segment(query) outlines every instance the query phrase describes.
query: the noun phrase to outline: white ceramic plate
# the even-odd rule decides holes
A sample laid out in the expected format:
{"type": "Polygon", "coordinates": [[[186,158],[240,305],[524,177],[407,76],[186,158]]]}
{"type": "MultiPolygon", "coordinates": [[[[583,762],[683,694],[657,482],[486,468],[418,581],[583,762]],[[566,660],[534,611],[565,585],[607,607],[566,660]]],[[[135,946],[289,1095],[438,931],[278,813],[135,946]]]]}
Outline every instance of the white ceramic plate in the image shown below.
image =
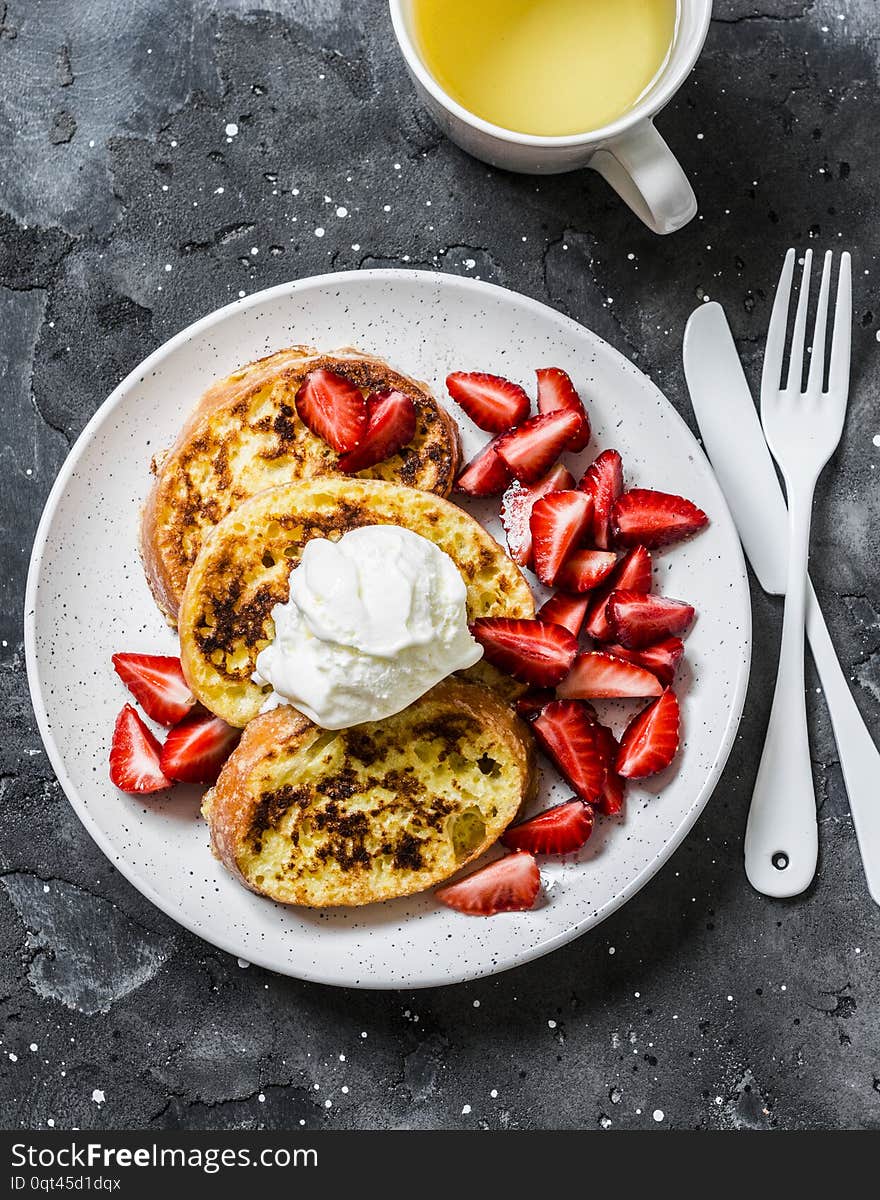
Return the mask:
{"type": "MultiPolygon", "coordinates": [[[[379,270],[328,275],[277,287],[228,306],[186,329],[147,359],[104,402],[73,448],[48,499],[33,550],[26,600],[26,656],[32,700],[51,763],[75,811],[103,851],[142,894],[191,931],[236,956],[289,975],[338,985],[387,988],[433,986],[491,974],[546,953],[599,923],[643,886],[678,846],[706,803],[725,764],[741,717],[750,659],[750,609],[744,561],[731,518],[707,461],[686,426],[655,386],[635,367],[585,328],[528,298],[473,280],[423,272],[379,270]],[[172,441],[186,413],[212,379],[292,342],[326,348],[354,344],[431,383],[442,399],[445,374],[456,369],[483,369],[508,376],[534,391],[534,368],[553,364],[568,370],[590,407],[595,439],[585,455],[568,457],[575,472],[585,467],[598,446],[621,450],[629,483],[684,493],[707,511],[712,525],[691,541],[656,557],[656,590],[694,603],[700,615],[687,640],[687,657],[677,685],[683,707],[684,747],[669,772],[630,789],[624,815],[602,820],[581,854],[541,863],[546,896],[534,911],[482,919],[465,917],[437,904],[430,894],[357,909],[312,911],[280,906],[246,891],[212,858],[195,788],[143,800],[121,794],[108,781],[107,760],[114,718],[128,696],[111,667],[110,656],[119,650],[176,653],[176,640],[151,601],[136,550],[137,515],[149,483],[149,458],[172,441]]],[[[571,794],[546,763],[539,808],[571,794]]],[[[470,456],[487,438],[462,417],[465,452],[470,456]]],[[[494,501],[474,510],[503,542],[494,501]]],[[[608,712],[618,727],[626,716],[626,704],[608,712]]]]}

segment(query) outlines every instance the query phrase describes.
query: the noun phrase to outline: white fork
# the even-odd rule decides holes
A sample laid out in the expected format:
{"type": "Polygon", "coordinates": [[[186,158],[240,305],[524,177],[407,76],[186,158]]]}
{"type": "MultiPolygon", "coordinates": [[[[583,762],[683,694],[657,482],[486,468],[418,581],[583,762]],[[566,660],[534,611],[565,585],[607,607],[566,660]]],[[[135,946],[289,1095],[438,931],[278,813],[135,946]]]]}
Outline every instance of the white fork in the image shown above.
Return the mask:
{"type": "Polygon", "coordinates": [[[849,386],[852,311],[850,254],[841,254],[827,388],[823,390],[826,333],[833,254],[825,253],[806,389],[802,384],[812,251],[806,251],[786,383],[780,384],[796,253],[788,250],[773,304],[762,373],[761,412],[764,435],[785,480],[789,514],[789,556],[782,640],[773,705],[752,799],[745,837],[745,869],[750,883],[761,893],[773,896],[796,896],[808,886],[815,873],[818,854],[817,817],[806,718],[804,671],[804,632],[811,512],[816,481],[838,444],[845,416],[849,386]]]}

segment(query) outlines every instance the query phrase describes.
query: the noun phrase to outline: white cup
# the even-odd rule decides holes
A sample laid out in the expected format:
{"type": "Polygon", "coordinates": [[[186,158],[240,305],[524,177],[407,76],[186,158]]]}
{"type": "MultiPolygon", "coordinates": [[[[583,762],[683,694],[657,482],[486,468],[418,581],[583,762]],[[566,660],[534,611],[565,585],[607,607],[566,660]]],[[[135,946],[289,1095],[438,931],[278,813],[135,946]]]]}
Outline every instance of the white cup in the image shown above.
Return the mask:
{"type": "Polygon", "coordinates": [[[424,63],[414,35],[413,0],[389,0],[394,31],[416,89],[435,121],[449,138],[470,154],[497,167],[521,173],[551,174],[589,167],[599,172],[644,223],[657,234],[671,233],[685,225],[697,213],[697,202],[692,187],[672,151],[653,124],[653,117],[666,105],[690,73],[704,45],[711,17],[712,0],[678,0],[676,31],[667,63],[645,95],[622,117],[601,129],[566,136],[541,136],[517,133],[485,121],[464,108],[441,88],[424,63]]]}

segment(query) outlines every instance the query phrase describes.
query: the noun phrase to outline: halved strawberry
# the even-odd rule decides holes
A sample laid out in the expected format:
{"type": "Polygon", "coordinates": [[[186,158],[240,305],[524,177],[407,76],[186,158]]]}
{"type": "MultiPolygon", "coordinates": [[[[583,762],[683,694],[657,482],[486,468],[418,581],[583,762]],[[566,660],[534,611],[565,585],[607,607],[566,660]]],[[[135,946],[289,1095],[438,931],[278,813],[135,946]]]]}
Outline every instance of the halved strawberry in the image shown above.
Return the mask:
{"type": "Polygon", "coordinates": [[[126,704],[117,717],[114,728],[109,759],[109,772],[111,781],[122,791],[133,794],[153,793],[173,786],[171,780],[164,774],[160,764],[161,745],[144,723],[132,705],[126,704]]]}
{"type": "Polygon", "coordinates": [[[524,483],[532,483],[538,480],[556,461],[566,446],[569,439],[579,427],[580,419],[575,412],[560,410],[530,418],[517,428],[501,436],[496,450],[507,464],[514,476],[524,483]]]}
{"type": "Polygon", "coordinates": [[[127,653],[117,653],[112,656],[113,666],[122,681],[150,718],[165,726],[172,726],[184,718],[195,703],[194,697],[183,675],[179,657],[173,656],[127,653]]]}
{"type": "Polygon", "coordinates": [[[632,720],[623,734],[616,762],[616,770],[622,777],[639,779],[663,770],[670,765],[678,749],[680,734],[680,711],[675,693],[670,689],[666,689],[661,696],[647,707],[632,720]]]}
{"type": "Polygon", "coordinates": [[[338,462],[339,469],[346,473],[354,473],[373,466],[397,453],[412,440],[416,432],[417,419],[415,406],[411,396],[396,390],[371,394],[367,399],[368,423],[362,438],[355,448],[342,456],[338,462]]]}
{"type": "Polygon", "coordinates": [[[606,611],[615,640],[628,649],[641,649],[668,637],[680,634],[687,630],[692,622],[695,614],[694,608],[685,602],[660,596],[647,595],[629,590],[615,590],[609,598],[606,611]]]}
{"type": "Polygon", "coordinates": [[[568,592],[583,593],[597,586],[610,576],[615,567],[617,560],[616,554],[612,552],[582,549],[571,554],[555,576],[555,582],[558,587],[568,592]]]}
{"type": "Polygon", "coordinates": [[[592,496],[594,501],[593,526],[593,538],[595,545],[601,549],[608,549],[612,543],[611,534],[611,523],[613,506],[623,489],[623,475],[622,460],[618,450],[608,449],[598,456],[579,482],[578,487],[592,496]]]}
{"type": "Polygon", "coordinates": [[[483,647],[486,660],[522,682],[543,687],[552,687],[563,678],[570,668],[578,649],[577,640],[566,628],[532,619],[479,618],[470,626],[473,636],[483,647]]]}
{"type": "Polygon", "coordinates": [[[508,828],[501,838],[502,844],[514,850],[527,851],[532,854],[567,854],[581,848],[589,838],[593,828],[594,816],[592,807],[579,798],[574,798],[549,809],[528,820],[508,828]]]}
{"type": "Polygon", "coordinates": [[[560,410],[575,411],[580,418],[579,428],[568,440],[566,448],[574,452],[582,451],[589,442],[591,434],[590,422],[583,403],[568,374],[560,368],[544,368],[536,371],[538,386],[537,400],[539,413],[544,413],[560,410]]]}
{"type": "Polygon", "coordinates": [[[608,653],[636,664],[651,671],[665,687],[673,681],[677,666],[684,652],[684,643],[679,637],[671,637],[663,641],[639,650],[631,650],[616,644],[610,644],[605,647],[608,653]]]}
{"type": "Polygon", "coordinates": [[[160,765],[163,772],[172,779],[185,782],[207,784],[215,782],[225,761],[236,745],[241,735],[241,730],[233,727],[211,713],[199,711],[188,717],[169,732],[161,752],[160,765]]]}
{"type": "Polygon", "coordinates": [[[556,592],[541,608],[537,614],[537,618],[547,623],[553,623],[564,626],[575,638],[579,635],[589,602],[587,596],[571,595],[562,592],[556,592]]]}
{"type": "Polygon", "coordinates": [[[687,538],[709,523],[707,515],[690,501],[682,497],[648,489],[632,489],[619,497],[614,504],[612,519],[616,543],[625,546],[641,544],[649,548],[656,548],[687,538]]]}
{"type": "Polygon", "coordinates": [[[351,451],[363,438],[368,426],[368,412],[366,400],[358,387],[345,377],[324,368],[309,373],[300,385],[295,400],[298,415],[307,427],[339,453],[351,451]]]}
{"type": "Polygon", "coordinates": [[[518,425],[528,416],[530,405],[529,397],[522,387],[499,376],[482,372],[456,372],[447,376],[446,385],[451,396],[477,426],[486,431],[497,433],[505,432],[518,425]]]}
{"type": "Polygon", "coordinates": [[[607,619],[606,608],[608,599],[613,591],[619,589],[646,593],[650,591],[652,580],[652,564],[649,552],[642,545],[631,549],[620,561],[617,567],[591,601],[587,617],[586,628],[590,636],[599,641],[610,641],[614,636],[607,619]]]}
{"type": "MultiPolygon", "coordinates": [[[[518,481],[512,482],[502,497],[501,520],[506,532],[509,551],[515,562],[522,567],[532,566],[533,549],[530,525],[530,518],[533,505],[539,498],[555,491],[567,490],[573,487],[574,480],[570,472],[563,465],[558,465],[530,487],[526,487],[518,481]]],[[[509,472],[503,460],[499,459],[509,478],[509,472]]]]}
{"type": "Polygon", "coordinates": [[[663,689],[657,677],[648,669],[600,650],[578,655],[569,674],[557,687],[559,697],[588,699],[603,698],[623,698],[659,696],[663,689]]]}
{"type": "Polygon", "coordinates": [[[530,688],[525,694],[516,699],[515,706],[517,713],[524,719],[529,721],[539,714],[547,703],[555,699],[555,691],[550,688],[530,688]]]}
{"type": "Polygon", "coordinates": [[[615,768],[619,747],[612,731],[604,725],[600,725],[599,730],[601,747],[606,766],[606,774],[602,795],[597,803],[598,810],[607,815],[614,815],[622,809],[625,796],[625,781],[617,772],[615,768]]]}
{"type": "Polygon", "coordinates": [[[540,874],[533,855],[523,852],[515,852],[500,859],[459,880],[437,889],[434,896],[442,903],[466,915],[489,916],[502,912],[529,910],[533,906],[540,888],[540,874]]]}
{"type": "Polygon", "coordinates": [[[549,703],[531,723],[531,727],[543,749],[548,753],[564,777],[582,799],[590,803],[596,803],[602,795],[607,769],[599,723],[590,705],[578,700],[557,700],[549,703]]]}
{"type": "Polygon", "coordinates": [[[530,523],[535,571],[541,581],[549,585],[553,584],[559,571],[568,557],[581,541],[589,525],[592,514],[592,501],[590,497],[576,490],[553,492],[537,500],[532,508],[530,523]]]}
{"type": "Polygon", "coordinates": [[[499,438],[495,437],[463,468],[456,482],[456,490],[467,495],[480,497],[499,494],[511,480],[511,474],[507,466],[494,450],[499,438]]]}

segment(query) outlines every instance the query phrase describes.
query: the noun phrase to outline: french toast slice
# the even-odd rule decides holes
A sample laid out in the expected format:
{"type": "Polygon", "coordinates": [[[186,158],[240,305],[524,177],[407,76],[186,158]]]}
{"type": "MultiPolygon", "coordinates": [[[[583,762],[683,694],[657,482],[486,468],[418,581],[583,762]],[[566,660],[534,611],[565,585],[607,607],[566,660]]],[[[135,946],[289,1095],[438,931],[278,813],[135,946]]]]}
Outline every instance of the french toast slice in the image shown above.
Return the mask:
{"type": "Polygon", "coordinates": [[[410,444],[386,460],[361,472],[358,477],[387,479],[446,497],[451,491],[461,459],[456,422],[423,385],[392,369],[384,360],[349,349],[323,354],[308,346],[294,346],[247,365],[209,388],[186,422],[174,446],[153,462],[155,478],[142,514],[140,544],[145,571],[155,600],[170,623],[176,618],[188,574],[208,531],[242,501],[265,489],[283,483],[338,473],[338,454],[299,419],[294,397],[306,375],[317,369],[327,369],[344,376],[365,392],[398,389],[415,401],[417,430],[410,444]]]}
{"type": "Polygon", "coordinates": [[[252,721],[203,803],[215,855],[248,888],[282,903],[311,906],[360,905],[419,892],[441,881],[489,848],[535,792],[536,774],[533,738],[523,723],[499,697],[482,685],[448,678],[396,716],[341,731],[325,732],[287,705],[268,712],[252,721]]]}
{"type": "MultiPolygon", "coordinates": [[[[269,690],[252,681],[257,655],[275,636],[270,610],[289,599],[289,573],[299,562],[306,543],[315,536],[338,540],[347,530],[366,525],[392,524],[408,528],[434,542],[452,558],[466,583],[468,620],[489,616],[533,617],[534,603],[530,588],[518,567],[479,523],[454,504],[430,493],[383,481],[329,477],[274,487],[245,501],[223,519],[207,537],[188,577],[178,621],[183,672],[194,695],[203,705],[232,725],[243,726],[257,716],[269,690]]],[[[508,687],[511,682],[483,662],[470,669],[476,678],[508,687]]]]}

